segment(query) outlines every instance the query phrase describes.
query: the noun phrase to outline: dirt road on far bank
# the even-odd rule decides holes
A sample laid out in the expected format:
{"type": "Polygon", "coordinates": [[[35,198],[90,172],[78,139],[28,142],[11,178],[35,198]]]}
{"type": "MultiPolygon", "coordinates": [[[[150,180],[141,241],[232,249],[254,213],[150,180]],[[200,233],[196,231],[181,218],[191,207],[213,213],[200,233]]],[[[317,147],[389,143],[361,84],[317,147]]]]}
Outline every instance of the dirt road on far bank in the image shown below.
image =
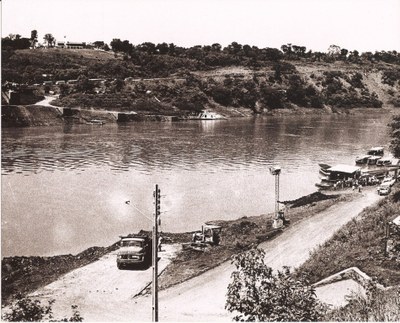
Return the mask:
{"type": "MultiPolygon", "coordinates": [[[[58,291],[57,303],[66,304],[67,300],[62,294],[72,295],[74,290],[80,295],[68,300],[74,300],[74,304],[79,305],[82,315],[86,321],[151,321],[151,295],[143,296],[133,299],[129,296],[134,295],[134,287],[127,281],[119,287],[125,291],[116,290],[117,284],[113,273],[101,269],[97,272],[85,272],[83,267],[80,274],[75,271],[67,274],[77,281],[72,286],[72,281],[68,278],[64,278],[64,284],[58,291]],[[98,297],[99,293],[108,293],[107,297],[98,297]],[[85,275],[80,280],[76,280],[75,275],[85,275]],[[116,296],[122,292],[124,297],[116,296]],[[81,293],[87,289],[89,293],[81,293]]],[[[366,207],[381,199],[374,189],[368,189],[351,202],[341,202],[310,218],[297,223],[288,229],[276,238],[260,245],[266,252],[266,263],[274,269],[280,268],[284,265],[295,267],[299,265],[307,259],[310,251],[325,241],[338,229],[344,224],[356,216],[366,207]]],[[[201,275],[176,286],[167,289],[159,293],[159,321],[230,321],[233,316],[224,309],[227,286],[230,280],[230,275],[234,268],[229,261],[201,275]]],[[[66,306],[54,306],[55,317],[61,317],[67,315],[66,306]]],[[[51,292],[44,295],[49,298],[56,298],[51,292]]]]}

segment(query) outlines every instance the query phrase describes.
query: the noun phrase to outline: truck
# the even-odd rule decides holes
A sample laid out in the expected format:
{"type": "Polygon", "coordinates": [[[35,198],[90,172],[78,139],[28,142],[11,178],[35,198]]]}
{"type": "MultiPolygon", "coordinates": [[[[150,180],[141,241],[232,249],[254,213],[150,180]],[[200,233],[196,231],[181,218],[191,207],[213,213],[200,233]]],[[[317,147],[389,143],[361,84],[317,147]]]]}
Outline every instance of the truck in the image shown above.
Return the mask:
{"type": "Polygon", "coordinates": [[[120,236],[121,239],[119,243],[120,248],[117,253],[117,265],[118,269],[122,269],[128,267],[136,269],[147,269],[151,265],[152,247],[152,239],[145,235],[134,234],[132,235],[124,236],[120,236]]]}

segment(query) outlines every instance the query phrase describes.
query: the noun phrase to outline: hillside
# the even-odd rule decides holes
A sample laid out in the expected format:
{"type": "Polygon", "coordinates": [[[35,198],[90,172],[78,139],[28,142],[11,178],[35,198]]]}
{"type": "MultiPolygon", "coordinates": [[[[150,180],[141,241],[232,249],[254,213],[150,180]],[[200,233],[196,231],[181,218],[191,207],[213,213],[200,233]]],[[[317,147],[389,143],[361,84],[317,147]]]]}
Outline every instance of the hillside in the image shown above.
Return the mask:
{"type": "Polygon", "coordinates": [[[326,56],[322,59],[318,56],[285,55],[277,49],[272,49],[274,54],[254,56],[229,52],[225,49],[212,52],[198,49],[200,54],[195,55],[188,49],[180,53],[164,54],[142,51],[135,51],[127,53],[118,53],[84,49],[79,50],[51,49],[3,51],[3,66],[2,75],[3,81],[36,84],[38,92],[53,91],[61,96],[53,104],[61,106],[89,108],[122,111],[134,111],[142,114],[181,115],[208,108],[229,117],[248,115],[265,112],[296,112],[327,113],[338,109],[365,108],[400,107],[400,68],[397,60],[367,59],[363,56],[356,59],[351,56],[326,56]],[[54,84],[60,81],[76,80],[71,84],[54,84]],[[46,86],[38,85],[46,81],[50,83],[46,86]]]}

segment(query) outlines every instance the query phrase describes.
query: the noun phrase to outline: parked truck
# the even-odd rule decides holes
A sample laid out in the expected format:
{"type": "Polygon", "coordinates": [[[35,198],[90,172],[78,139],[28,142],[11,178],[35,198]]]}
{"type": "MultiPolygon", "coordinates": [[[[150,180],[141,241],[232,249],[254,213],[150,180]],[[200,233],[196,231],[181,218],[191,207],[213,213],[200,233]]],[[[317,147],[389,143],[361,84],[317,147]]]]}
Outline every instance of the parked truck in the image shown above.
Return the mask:
{"type": "Polygon", "coordinates": [[[119,244],[120,248],[117,253],[117,264],[118,270],[129,266],[130,267],[136,269],[147,269],[151,265],[152,247],[152,243],[151,238],[145,235],[141,235],[137,234],[137,235],[120,236],[121,240],[119,244]]]}

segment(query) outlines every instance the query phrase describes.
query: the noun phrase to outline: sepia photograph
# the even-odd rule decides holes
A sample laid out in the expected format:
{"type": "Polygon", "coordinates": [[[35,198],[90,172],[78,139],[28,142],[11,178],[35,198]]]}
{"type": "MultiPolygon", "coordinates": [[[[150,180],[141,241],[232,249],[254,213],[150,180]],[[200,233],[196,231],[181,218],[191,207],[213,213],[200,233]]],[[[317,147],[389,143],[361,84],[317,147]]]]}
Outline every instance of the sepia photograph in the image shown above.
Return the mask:
{"type": "Polygon", "coordinates": [[[2,0],[1,7],[1,316],[2,322],[82,322],[204,322],[225,321],[400,322],[400,0],[6,0],[2,0]]]}

